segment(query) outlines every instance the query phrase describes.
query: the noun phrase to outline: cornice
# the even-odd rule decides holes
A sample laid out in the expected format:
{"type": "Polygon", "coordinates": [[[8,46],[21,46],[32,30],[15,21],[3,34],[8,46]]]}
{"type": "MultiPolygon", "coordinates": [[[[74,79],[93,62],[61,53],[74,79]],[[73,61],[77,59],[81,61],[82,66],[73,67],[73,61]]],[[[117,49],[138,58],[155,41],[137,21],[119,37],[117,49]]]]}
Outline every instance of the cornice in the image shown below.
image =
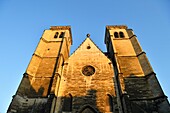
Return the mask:
{"type": "Polygon", "coordinates": [[[125,25],[109,25],[105,27],[107,28],[105,29],[110,29],[108,30],[115,29],[125,29],[129,28],[125,25]]]}
{"type": "Polygon", "coordinates": [[[69,26],[52,26],[51,25],[50,30],[71,30],[71,27],[69,26]]]}

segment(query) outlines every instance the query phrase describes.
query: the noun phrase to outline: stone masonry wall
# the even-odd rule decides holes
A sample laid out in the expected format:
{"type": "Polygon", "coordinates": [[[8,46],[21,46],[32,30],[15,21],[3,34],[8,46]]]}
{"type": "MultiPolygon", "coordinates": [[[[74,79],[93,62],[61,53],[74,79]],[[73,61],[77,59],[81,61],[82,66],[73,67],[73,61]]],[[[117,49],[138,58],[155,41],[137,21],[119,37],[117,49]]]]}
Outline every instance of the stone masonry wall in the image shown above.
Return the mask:
{"type": "MultiPolygon", "coordinates": [[[[115,98],[115,92],[113,78],[114,80],[113,68],[111,62],[94,44],[88,37],[83,44],[73,53],[69,59],[65,64],[63,74],[61,81],[59,93],[59,97],[64,98],[66,95],[71,94],[73,98],[72,103],[72,111],[73,113],[80,110],[84,106],[89,105],[95,109],[96,111],[103,112],[107,111],[107,103],[106,105],[107,99],[107,94],[111,95],[114,102],[115,98]],[[87,65],[91,65],[95,68],[95,72],[92,76],[87,76],[83,75],[82,70],[82,68],[87,65]],[[89,49],[86,47],[90,46],[90,48],[89,49]]],[[[60,102],[61,107],[59,108],[61,111],[63,103],[62,102],[65,100],[61,100],[61,103],[60,102]]]]}

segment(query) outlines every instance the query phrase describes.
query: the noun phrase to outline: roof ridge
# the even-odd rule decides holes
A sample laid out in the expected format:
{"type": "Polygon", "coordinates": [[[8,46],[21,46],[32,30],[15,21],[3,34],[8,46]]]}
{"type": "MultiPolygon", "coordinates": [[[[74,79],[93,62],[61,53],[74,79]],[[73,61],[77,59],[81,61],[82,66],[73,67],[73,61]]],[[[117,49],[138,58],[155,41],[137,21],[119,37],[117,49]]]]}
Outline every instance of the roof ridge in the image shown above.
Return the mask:
{"type": "Polygon", "coordinates": [[[88,37],[86,37],[78,47],[72,52],[70,56],[72,56],[75,52],[85,41],[88,37]]]}
{"type": "Polygon", "coordinates": [[[86,37],[78,47],[72,52],[70,56],[72,56],[75,52],[76,51],[77,51],[84,42],[89,38],[92,43],[105,55],[103,51],[98,47],[90,37],[86,37]]]}
{"type": "Polygon", "coordinates": [[[103,53],[103,52],[94,42],[90,37],[88,37],[97,48],[103,53]]]}

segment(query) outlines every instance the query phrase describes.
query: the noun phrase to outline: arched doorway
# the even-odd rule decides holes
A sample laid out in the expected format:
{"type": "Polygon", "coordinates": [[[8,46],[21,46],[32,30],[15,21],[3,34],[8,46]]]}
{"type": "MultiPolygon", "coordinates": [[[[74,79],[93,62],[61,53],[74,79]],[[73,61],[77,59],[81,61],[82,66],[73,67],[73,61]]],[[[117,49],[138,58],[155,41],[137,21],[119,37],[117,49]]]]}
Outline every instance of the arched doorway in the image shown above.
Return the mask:
{"type": "Polygon", "coordinates": [[[86,106],[83,108],[82,109],[79,113],[98,113],[90,106],[86,106]]]}
{"type": "Polygon", "coordinates": [[[69,94],[65,96],[62,110],[63,111],[67,112],[71,112],[72,110],[72,96],[73,95],[69,94]]]}

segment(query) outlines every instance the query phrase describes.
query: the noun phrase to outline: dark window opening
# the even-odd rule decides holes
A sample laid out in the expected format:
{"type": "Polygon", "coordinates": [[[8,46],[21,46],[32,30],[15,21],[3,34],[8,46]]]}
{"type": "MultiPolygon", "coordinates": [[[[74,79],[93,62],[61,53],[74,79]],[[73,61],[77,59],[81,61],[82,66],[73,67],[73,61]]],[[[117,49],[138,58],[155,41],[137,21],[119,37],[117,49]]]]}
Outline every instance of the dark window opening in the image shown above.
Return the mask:
{"type": "Polygon", "coordinates": [[[59,37],[59,38],[63,38],[65,34],[65,32],[61,32],[60,36],[59,37]]]}
{"type": "Polygon", "coordinates": [[[68,95],[64,97],[63,111],[67,112],[71,112],[72,110],[72,96],[73,95],[69,94],[68,95]]]}
{"type": "Polygon", "coordinates": [[[125,37],[123,32],[119,32],[120,38],[124,38],[125,37]]]}
{"type": "Polygon", "coordinates": [[[117,32],[114,32],[114,36],[115,38],[119,38],[119,36],[117,32]]]}
{"type": "Polygon", "coordinates": [[[88,49],[92,48],[88,45],[87,48],[88,49]]]}
{"type": "Polygon", "coordinates": [[[54,37],[54,38],[58,38],[58,34],[59,34],[57,31],[54,37]]]}
{"type": "Polygon", "coordinates": [[[106,111],[109,112],[113,112],[113,100],[111,95],[107,94],[106,103],[106,111]]]}

